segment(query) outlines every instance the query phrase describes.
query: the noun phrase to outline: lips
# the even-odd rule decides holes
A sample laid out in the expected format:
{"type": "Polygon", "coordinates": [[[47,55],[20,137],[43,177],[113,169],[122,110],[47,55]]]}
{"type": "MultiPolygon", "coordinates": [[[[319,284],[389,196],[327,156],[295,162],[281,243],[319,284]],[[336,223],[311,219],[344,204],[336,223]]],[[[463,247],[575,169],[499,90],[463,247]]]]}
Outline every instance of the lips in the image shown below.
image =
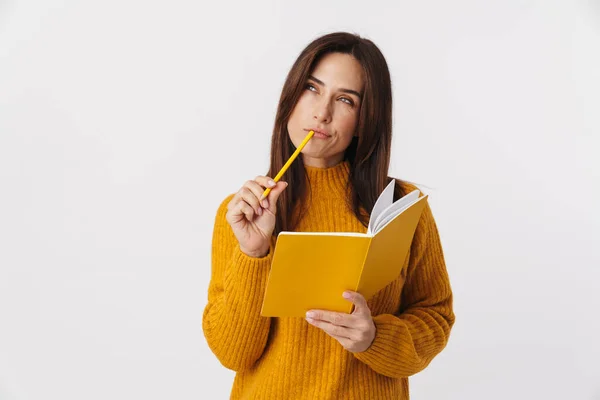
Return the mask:
{"type": "Polygon", "coordinates": [[[309,130],[305,130],[308,131],[313,130],[315,133],[314,137],[325,138],[330,137],[330,134],[329,134],[325,131],[320,130],[316,129],[311,129],[309,130]]]}

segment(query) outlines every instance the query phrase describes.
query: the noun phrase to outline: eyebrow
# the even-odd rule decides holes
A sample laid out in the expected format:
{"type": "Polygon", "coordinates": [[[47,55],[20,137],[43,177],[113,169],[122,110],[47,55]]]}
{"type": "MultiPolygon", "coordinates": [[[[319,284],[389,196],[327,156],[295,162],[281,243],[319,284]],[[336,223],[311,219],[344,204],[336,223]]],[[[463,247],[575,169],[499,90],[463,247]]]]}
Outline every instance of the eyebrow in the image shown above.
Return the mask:
{"type": "MultiPolygon", "coordinates": [[[[355,95],[356,96],[360,99],[362,99],[362,95],[358,92],[354,90],[350,89],[340,88],[339,90],[342,92],[355,95]]],[[[311,79],[315,81],[317,83],[323,86],[326,86],[325,83],[311,75],[309,75],[309,79],[311,79]]]]}

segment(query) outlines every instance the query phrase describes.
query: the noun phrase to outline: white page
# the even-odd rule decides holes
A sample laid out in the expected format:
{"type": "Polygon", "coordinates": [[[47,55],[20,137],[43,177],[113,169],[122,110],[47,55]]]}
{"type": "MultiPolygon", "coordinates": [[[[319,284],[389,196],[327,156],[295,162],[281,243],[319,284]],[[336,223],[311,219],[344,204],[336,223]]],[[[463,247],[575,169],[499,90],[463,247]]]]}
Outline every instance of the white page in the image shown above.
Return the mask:
{"type": "Polygon", "coordinates": [[[417,190],[413,190],[412,192],[404,196],[392,204],[390,204],[383,210],[379,214],[373,223],[371,227],[371,233],[375,233],[377,230],[376,226],[381,226],[380,220],[381,221],[388,218],[390,214],[397,215],[401,209],[405,208],[409,204],[413,203],[418,197],[421,192],[417,190]]]}
{"type": "Polygon", "coordinates": [[[390,221],[407,209],[419,200],[420,190],[415,190],[410,193],[404,196],[383,212],[380,217],[376,222],[374,229],[374,233],[378,232],[390,221]]]}
{"type": "Polygon", "coordinates": [[[395,180],[392,180],[384,190],[378,198],[372,210],[369,222],[368,228],[367,235],[371,235],[374,231],[374,227],[377,219],[385,209],[387,209],[393,202],[393,196],[394,192],[395,180]]]}

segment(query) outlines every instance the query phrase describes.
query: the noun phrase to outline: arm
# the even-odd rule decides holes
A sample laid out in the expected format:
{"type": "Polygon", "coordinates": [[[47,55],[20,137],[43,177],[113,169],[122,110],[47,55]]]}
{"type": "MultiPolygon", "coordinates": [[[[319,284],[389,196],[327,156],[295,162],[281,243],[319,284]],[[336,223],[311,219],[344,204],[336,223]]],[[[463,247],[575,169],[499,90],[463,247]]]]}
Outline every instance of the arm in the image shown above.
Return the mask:
{"type": "Polygon", "coordinates": [[[243,253],[226,219],[227,204],[233,196],[229,196],[220,206],[217,213],[212,239],[211,270],[211,278],[208,290],[208,301],[203,314],[203,331],[209,347],[223,365],[231,370],[238,371],[250,368],[261,356],[266,344],[270,327],[270,318],[260,316],[261,307],[271,262],[272,250],[266,257],[254,258],[243,253]]]}
{"type": "Polygon", "coordinates": [[[401,310],[396,314],[383,314],[372,317],[376,328],[376,333],[372,344],[367,350],[354,354],[356,358],[368,365],[378,373],[391,377],[407,377],[422,371],[446,345],[455,319],[453,308],[453,298],[437,228],[429,206],[427,205],[420,219],[411,247],[411,254],[401,300],[401,310]]]}

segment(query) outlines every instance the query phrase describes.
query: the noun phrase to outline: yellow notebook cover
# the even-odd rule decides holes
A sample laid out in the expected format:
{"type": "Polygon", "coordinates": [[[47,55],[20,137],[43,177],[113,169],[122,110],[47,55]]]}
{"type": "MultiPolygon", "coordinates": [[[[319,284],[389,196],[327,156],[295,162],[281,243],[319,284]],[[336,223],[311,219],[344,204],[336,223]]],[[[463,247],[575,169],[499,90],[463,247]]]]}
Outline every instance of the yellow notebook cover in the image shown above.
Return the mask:
{"type": "Polygon", "coordinates": [[[368,300],[399,276],[410,247],[419,219],[427,201],[427,195],[419,197],[420,192],[416,190],[393,202],[394,183],[393,179],[377,200],[370,217],[367,233],[343,232],[282,232],[278,235],[262,307],[261,315],[267,317],[304,317],[306,312],[311,309],[319,309],[349,313],[352,311],[353,304],[341,296],[345,290],[358,291],[368,300]]]}

